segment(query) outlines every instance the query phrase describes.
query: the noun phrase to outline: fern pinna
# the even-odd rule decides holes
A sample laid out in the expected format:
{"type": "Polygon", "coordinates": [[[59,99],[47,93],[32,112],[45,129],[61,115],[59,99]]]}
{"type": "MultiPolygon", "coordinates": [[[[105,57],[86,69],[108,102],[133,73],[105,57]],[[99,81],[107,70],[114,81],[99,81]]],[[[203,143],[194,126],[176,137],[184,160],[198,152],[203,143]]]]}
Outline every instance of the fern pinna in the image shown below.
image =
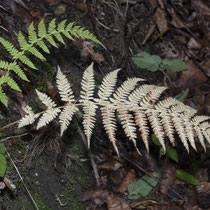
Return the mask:
{"type": "Polygon", "coordinates": [[[8,105],[8,101],[6,95],[3,90],[2,87],[3,84],[6,84],[16,91],[22,91],[18,85],[12,78],[10,75],[10,71],[15,72],[22,80],[29,81],[27,77],[22,69],[19,64],[19,62],[24,64],[33,69],[37,69],[36,67],[26,54],[28,52],[40,59],[45,59],[44,55],[36,48],[39,48],[45,52],[50,54],[47,43],[55,47],[57,47],[55,40],[65,45],[62,35],[63,35],[72,41],[75,38],[89,39],[101,45],[102,45],[93,34],[86,30],[82,27],[78,26],[73,23],[66,24],[66,20],[64,20],[57,25],[55,18],[49,23],[49,27],[47,29],[43,19],[40,23],[39,22],[37,33],[33,24],[33,23],[29,26],[28,31],[28,35],[27,39],[20,31],[18,35],[18,39],[19,49],[16,48],[13,44],[1,37],[0,38],[0,43],[3,45],[10,55],[11,59],[11,62],[4,61],[0,60],[0,68],[5,70],[5,74],[0,77],[0,101],[6,106],[8,105]]]}
{"type": "Polygon", "coordinates": [[[58,69],[56,82],[61,99],[66,105],[57,107],[54,101],[44,93],[37,91],[37,95],[41,101],[48,109],[40,113],[34,114],[31,108],[27,105],[25,108],[26,115],[19,121],[19,128],[33,123],[39,117],[37,128],[38,129],[46,125],[59,115],[59,121],[61,128],[61,136],[70,123],[74,114],[78,111],[78,106],[82,106],[84,114],[83,121],[84,130],[89,146],[92,133],[96,119],[96,109],[100,106],[102,120],[105,130],[117,153],[118,151],[116,144],[116,129],[117,125],[116,114],[117,113],[126,135],[136,146],[137,135],[136,130],[138,129],[148,152],[149,146],[150,126],[158,138],[165,151],[165,137],[167,137],[174,146],[175,140],[174,134],[177,133],[189,153],[189,143],[196,151],[195,139],[197,138],[206,151],[205,138],[210,144],[210,117],[196,115],[196,110],[171,97],[160,101],[160,96],[166,88],[157,86],[144,84],[139,87],[136,87],[138,83],[144,80],[137,78],[128,78],[115,92],[115,88],[117,81],[117,75],[120,70],[118,69],[106,75],[103,80],[98,91],[98,98],[93,97],[95,88],[93,64],[91,64],[84,72],[81,84],[81,89],[80,100],[76,104],[70,84],[64,74],[58,69]]]}

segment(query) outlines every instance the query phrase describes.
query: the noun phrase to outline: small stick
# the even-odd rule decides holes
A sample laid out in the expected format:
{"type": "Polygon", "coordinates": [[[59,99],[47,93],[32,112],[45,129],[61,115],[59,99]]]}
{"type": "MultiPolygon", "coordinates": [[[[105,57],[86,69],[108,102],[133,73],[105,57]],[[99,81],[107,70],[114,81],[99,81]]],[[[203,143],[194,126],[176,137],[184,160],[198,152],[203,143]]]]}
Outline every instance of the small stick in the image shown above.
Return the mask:
{"type": "Polygon", "coordinates": [[[10,136],[5,138],[1,140],[0,139],[0,143],[7,141],[9,139],[13,138],[17,138],[30,134],[28,133],[22,133],[24,134],[14,136],[10,136]]]}
{"type": "Polygon", "coordinates": [[[14,167],[23,185],[25,189],[28,194],[28,195],[32,202],[36,210],[40,210],[39,209],[36,203],[27,187],[26,184],[25,184],[23,179],[18,169],[10,155],[6,148],[5,149],[5,150],[14,167]]]}
{"type": "Polygon", "coordinates": [[[89,148],[88,148],[86,139],[84,134],[80,126],[78,126],[78,132],[80,136],[81,137],[84,144],[88,152],[88,154],[90,158],[92,169],[93,167],[94,174],[96,181],[97,186],[100,186],[99,177],[98,171],[96,165],[92,154],[89,148]]]}

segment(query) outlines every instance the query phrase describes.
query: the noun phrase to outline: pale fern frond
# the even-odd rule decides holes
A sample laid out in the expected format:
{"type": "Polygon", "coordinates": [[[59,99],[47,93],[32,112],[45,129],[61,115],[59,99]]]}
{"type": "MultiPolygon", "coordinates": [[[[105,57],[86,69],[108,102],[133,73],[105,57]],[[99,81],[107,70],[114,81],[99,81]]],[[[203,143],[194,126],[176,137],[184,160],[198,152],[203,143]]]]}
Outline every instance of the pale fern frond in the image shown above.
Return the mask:
{"type": "Polygon", "coordinates": [[[158,112],[154,111],[150,110],[152,111],[148,111],[147,115],[153,131],[155,135],[156,135],[159,140],[159,141],[163,148],[164,152],[166,151],[165,142],[164,140],[165,134],[162,123],[161,124],[161,120],[158,112]]]}
{"type": "Polygon", "coordinates": [[[52,109],[54,108],[50,109],[48,109],[43,113],[38,122],[37,126],[37,130],[42,127],[46,126],[48,124],[57,117],[58,114],[61,110],[57,108],[52,109]]]}
{"type": "Polygon", "coordinates": [[[61,96],[62,101],[72,103],[76,102],[75,101],[73,94],[73,92],[71,88],[70,84],[67,79],[65,75],[61,72],[60,67],[58,67],[58,70],[56,78],[57,79],[56,81],[60,96],[61,96]]]}
{"type": "Polygon", "coordinates": [[[130,93],[135,87],[137,83],[137,82],[141,81],[145,81],[143,79],[137,78],[130,78],[126,80],[116,91],[113,95],[116,100],[116,101],[121,102],[125,102],[130,93]]]}
{"type": "Polygon", "coordinates": [[[81,86],[81,90],[82,88],[80,95],[81,99],[80,100],[81,103],[88,101],[91,101],[89,100],[93,99],[94,89],[95,88],[94,79],[93,64],[92,62],[84,72],[82,79],[81,86]]]}
{"type": "Polygon", "coordinates": [[[64,108],[59,116],[59,120],[61,129],[61,135],[63,135],[63,133],[68,127],[71,121],[74,114],[78,111],[80,110],[74,105],[68,104],[68,106],[67,104],[65,108],[64,108]]]}
{"type": "MultiPolygon", "coordinates": [[[[116,142],[117,113],[126,136],[131,140],[138,151],[136,144],[137,138],[137,132],[138,130],[148,152],[149,150],[150,130],[157,136],[162,146],[164,151],[166,151],[166,143],[167,137],[174,146],[175,144],[175,139],[174,135],[177,133],[182,143],[189,153],[189,145],[196,150],[196,136],[205,151],[206,149],[206,141],[210,142],[210,117],[204,116],[197,116],[197,111],[177,100],[170,97],[163,100],[160,98],[163,92],[167,88],[150,85],[143,85],[135,89],[136,85],[142,79],[132,78],[127,80],[114,92],[115,87],[117,80],[117,76],[118,70],[105,76],[99,89],[98,94],[99,98],[94,98],[94,90],[95,86],[94,82],[93,63],[84,72],[81,84],[81,91],[79,103],[75,103],[70,84],[64,74],[58,68],[57,81],[56,81],[62,101],[67,102],[59,117],[59,121],[61,126],[61,135],[67,129],[76,111],[78,111],[78,106],[82,106],[84,114],[83,121],[84,132],[89,146],[96,120],[96,109],[100,107],[102,118],[102,122],[109,140],[111,141],[118,155],[119,153],[116,142]]],[[[43,127],[55,118],[63,107],[56,107],[56,104],[44,93],[37,92],[40,99],[48,108],[44,111],[38,123],[37,128],[43,127]]],[[[0,77],[0,85],[6,83],[4,77],[0,77]]],[[[0,62],[0,66],[7,66],[9,63],[0,62]]],[[[3,92],[0,88],[0,94],[3,92]]]]}
{"type": "Polygon", "coordinates": [[[115,136],[117,124],[116,119],[115,113],[115,109],[111,103],[107,102],[108,103],[105,103],[103,107],[101,107],[102,122],[107,135],[109,139],[113,145],[116,152],[119,156],[119,152],[116,143],[116,138],[115,136]]]}
{"type": "Polygon", "coordinates": [[[52,101],[52,99],[44,93],[40,92],[41,91],[36,90],[37,95],[42,103],[49,109],[56,107],[56,105],[54,101],[52,101]]]}
{"type": "Polygon", "coordinates": [[[139,104],[142,99],[143,98],[155,88],[157,86],[151,85],[143,85],[133,91],[129,96],[128,98],[130,102],[137,104],[139,104]]]}
{"type": "Polygon", "coordinates": [[[111,72],[105,76],[102,82],[102,83],[99,88],[98,95],[101,100],[104,101],[108,100],[108,98],[112,95],[117,82],[117,75],[120,70],[121,69],[117,69],[117,70],[111,72]]]}
{"type": "Polygon", "coordinates": [[[136,125],[138,125],[140,134],[141,134],[142,139],[145,145],[147,152],[149,152],[149,133],[150,135],[149,129],[148,122],[146,114],[142,111],[136,111],[136,112],[134,111],[136,125]]]}
{"type": "Polygon", "coordinates": [[[26,105],[23,109],[26,114],[19,122],[18,125],[19,128],[32,124],[33,124],[37,117],[38,119],[39,115],[38,114],[34,114],[34,112],[33,112],[31,107],[27,105],[27,107],[26,105]]]}
{"type": "Polygon", "coordinates": [[[96,114],[96,111],[97,107],[94,103],[89,101],[89,102],[86,101],[83,107],[83,113],[84,111],[83,119],[83,123],[84,131],[87,139],[88,145],[88,149],[90,146],[90,141],[92,134],[93,129],[95,125],[96,117],[95,118],[96,114]]]}

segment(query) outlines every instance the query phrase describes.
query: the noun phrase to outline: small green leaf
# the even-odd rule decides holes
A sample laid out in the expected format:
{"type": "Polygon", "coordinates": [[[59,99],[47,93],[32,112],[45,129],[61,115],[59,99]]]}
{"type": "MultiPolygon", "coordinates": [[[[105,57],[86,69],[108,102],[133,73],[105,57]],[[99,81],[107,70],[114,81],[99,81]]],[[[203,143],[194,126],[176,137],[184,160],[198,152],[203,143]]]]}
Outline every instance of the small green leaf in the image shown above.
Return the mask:
{"type": "Polygon", "coordinates": [[[3,144],[1,142],[0,144],[0,154],[5,154],[5,148],[3,144]]]}
{"type": "Polygon", "coordinates": [[[166,152],[171,159],[178,163],[179,162],[178,155],[177,151],[169,146],[166,146],[166,152]]]}
{"type": "Polygon", "coordinates": [[[161,143],[160,143],[158,138],[157,138],[155,134],[152,134],[152,139],[155,145],[162,147],[161,143]]]}
{"type": "Polygon", "coordinates": [[[6,167],[7,165],[5,156],[2,154],[0,154],[0,177],[3,177],[6,171],[6,167]]]}
{"type": "Polygon", "coordinates": [[[187,68],[186,64],[182,61],[178,59],[164,59],[162,63],[164,67],[164,69],[170,70],[174,72],[180,72],[186,70],[187,68]]]}
{"type": "Polygon", "coordinates": [[[186,89],[186,90],[176,96],[175,99],[176,99],[184,103],[189,93],[189,88],[186,89]]]}
{"type": "Polygon", "coordinates": [[[195,177],[188,173],[183,170],[179,169],[177,169],[176,172],[176,177],[184,181],[189,183],[190,184],[194,185],[198,185],[199,182],[198,181],[195,177]]]}
{"type": "Polygon", "coordinates": [[[166,150],[165,152],[164,150],[161,146],[160,153],[159,158],[160,158],[166,154],[166,150]]]}
{"type": "Polygon", "coordinates": [[[139,180],[128,185],[129,199],[137,199],[141,196],[140,195],[145,197],[146,196],[148,195],[153,188],[157,185],[157,181],[150,177],[146,175],[144,176],[140,179],[139,180]]]}
{"type": "Polygon", "coordinates": [[[138,55],[132,56],[132,58],[133,62],[139,67],[143,69],[144,69],[154,72],[159,70],[159,65],[161,64],[162,60],[160,57],[161,56],[154,55],[150,55],[150,54],[145,52],[141,52],[141,53],[136,54],[138,55]]]}

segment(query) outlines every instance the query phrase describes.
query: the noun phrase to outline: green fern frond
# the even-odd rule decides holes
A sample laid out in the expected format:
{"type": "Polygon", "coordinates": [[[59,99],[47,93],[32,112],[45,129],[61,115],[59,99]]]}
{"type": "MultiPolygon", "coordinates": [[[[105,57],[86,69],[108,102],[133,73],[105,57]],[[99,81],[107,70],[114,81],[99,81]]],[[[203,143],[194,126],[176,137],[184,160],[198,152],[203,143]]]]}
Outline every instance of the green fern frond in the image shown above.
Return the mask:
{"type": "Polygon", "coordinates": [[[14,57],[14,56],[18,54],[19,51],[15,48],[13,44],[1,37],[0,38],[0,43],[2,44],[12,57],[13,59],[14,57]]]}
{"type": "Polygon", "coordinates": [[[50,34],[51,34],[55,32],[56,30],[56,19],[54,19],[49,23],[48,32],[50,34]]]}
{"type": "Polygon", "coordinates": [[[47,46],[44,42],[45,41],[39,40],[36,44],[45,52],[49,54],[50,52],[47,46]]]}
{"type": "Polygon", "coordinates": [[[8,101],[6,95],[3,91],[2,87],[0,85],[0,100],[7,108],[8,104],[8,101]]]}
{"type": "Polygon", "coordinates": [[[28,57],[24,55],[20,55],[18,59],[23,63],[33,69],[37,69],[37,67],[35,67],[33,63],[28,57]]]}
{"type": "Polygon", "coordinates": [[[25,38],[21,32],[19,32],[18,35],[18,42],[21,50],[23,50],[27,48],[28,48],[29,44],[27,42],[25,38]]]}
{"type": "Polygon", "coordinates": [[[34,47],[31,47],[27,50],[36,57],[42,60],[45,60],[45,57],[41,54],[39,50],[34,47]]]}
{"type": "Polygon", "coordinates": [[[5,77],[4,78],[5,83],[13,89],[17,91],[20,91],[21,93],[21,90],[17,83],[7,74],[1,77],[5,77]]]}
{"type": "Polygon", "coordinates": [[[29,43],[33,44],[34,43],[37,41],[37,36],[34,25],[35,24],[31,23],[28,29],[28,33],[29,43]]]}
{"type": "MultiPolygon", "coordinates": [[[[1,37],[0,38],[0,42],[10,54],[12,62],[8,62],[0,61],[0,68],[4,69],[6,73],[0,81],[0,85],[6,83],[14,89],[20,91],[19,87],[15,81],[11,78],[9,74],[10,70],[15,72],[22,80],[29,81],[23,71],[17,63],[18,60],[29,67],[33,69],[37,69],[35,65],[27,55],[26,52],[30,53],[34,56],[40,59],[45,60],[44,56],[37,47],[37,46],[46,53],[50,53],[48,46],[49,44],[57,48],[57,45],[55,39],[60,43],[65,44],[64,40],[62,36],[63,35],[72,41],[74,37],[75,38],[80,37],[84,39],[89,39],[103,46],[97,39],[93,34],[81,27],[73,24],[75,23],[70,23],[66,25],[66,19],[56,25],[56,19],[53,19],[49,24],[48,28],[46,30],[46,26],[43,19],[39,24],[37,31],[35,28],[33,23],[29,26],[28,31],[28,36],[24,36],[20,31],[18,37],[19,50],[15,48],[13,44],[1,37]],[[7,79],[5,82],[5,77],[7,79]]],[[[4,104],[6,104],[4,95],[2,95],[3,99],[0,101],[4,101],[4,104]]]]}
{"type": "Polygon", "coordinates": [[[23,80],[29,82],[28,78],[27,77],[24,72],[16,62],[13,62],[9,64],[8,69],[8,70],[12,70],[13,71],[23,80]]]}
{"type": "Polygon", "coordinates": [[[65,43],[61,35],[59,34],[61,33],[55,33],[54,35],[58,41],[65,45],[65,43]]]}
{"type": "Polygon", "coordinates": [[[44,21],[44,19],[42,19],[38,25],[38,36],[41,38],[45,37],[47,34],[46,27],[44,21]]]}

